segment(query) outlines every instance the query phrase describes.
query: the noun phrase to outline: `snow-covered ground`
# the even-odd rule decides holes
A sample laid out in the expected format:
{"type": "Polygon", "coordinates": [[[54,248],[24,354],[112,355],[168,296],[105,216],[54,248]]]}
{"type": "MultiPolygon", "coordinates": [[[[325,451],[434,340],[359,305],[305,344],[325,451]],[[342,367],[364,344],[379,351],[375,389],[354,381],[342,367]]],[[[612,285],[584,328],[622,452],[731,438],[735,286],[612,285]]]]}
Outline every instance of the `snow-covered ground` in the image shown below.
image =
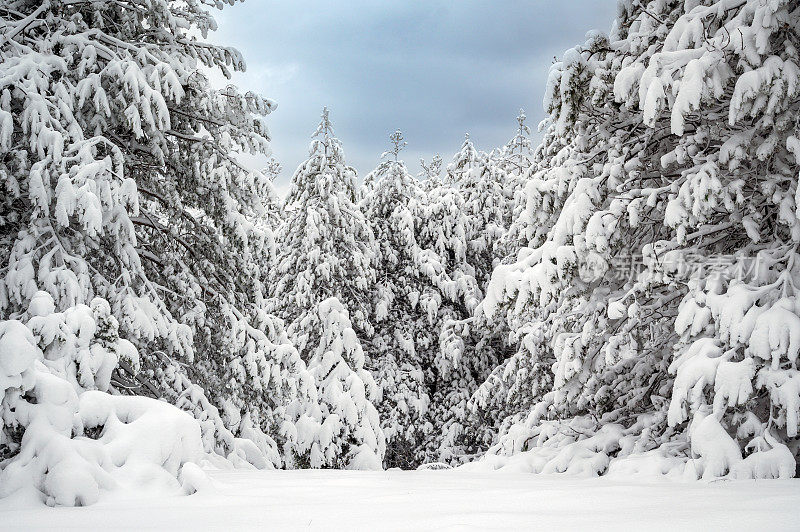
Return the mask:
{"type": "Polygon", "coordinates": [[[210,473],[213,485],[191,496],[167,495],[160,493],[140,494],[106,493],[96,505],[80,508],[47,508],[17,496],[0,501],[0,529],[21,530],[41,527],[59,529],[155,528],[160,529],[214,529],[223,530],[256,528],[274,530],[312,529],[337,530],[515,529],[716,530],[797,530],[800,525],[800,480],[692,482],[694,483],[622,481],[605,478],[585,479],[524,474],[484,473],[457,471],[399,471],[377,472],[307,470],[303,471],[224,471],[210,473]]]}

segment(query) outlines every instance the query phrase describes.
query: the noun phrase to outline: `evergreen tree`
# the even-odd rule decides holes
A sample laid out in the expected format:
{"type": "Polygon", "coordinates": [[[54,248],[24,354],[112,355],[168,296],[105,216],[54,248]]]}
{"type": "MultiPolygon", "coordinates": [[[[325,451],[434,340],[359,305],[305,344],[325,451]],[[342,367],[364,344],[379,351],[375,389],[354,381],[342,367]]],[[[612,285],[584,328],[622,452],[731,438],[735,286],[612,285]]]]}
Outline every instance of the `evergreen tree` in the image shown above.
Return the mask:
{"type": "Polygon", "coordinates": [[[504,216],[505,225],[507,229],[502,238],[499,254],[502,258],[528,243],[522,241],[525,236],[526,221],[531,214],[525,211],[527,200],[526,189],[531,171],[534,167],[537,160],[537,152],[530,140],[530,128],[525,124],[526,116],[521,108],[517,118],[518,127],[517,133],[501,150],[498,163],[500,170],[505,174],[504,185],[506,205],[504,216]]]}
{"type": "MultiPolygon", "coordinates": [[[[433,430],[425,445],[426,461],[437,461],[443,458],[450,460],[452,453],[448,449],[442,457],[442,443],[457,438],[456,434],[460,435],[466,402],[488,372],[478,360],[465,358],[462,339],[452,327],[471,318],[472,312],[483,297],[474,266],[469,260],[471,256],[470,240],[475,227],[469,217],[466,200],[461,186],[471,165],[477,165],[477,153],[468,137],[460,153],[448,168],[447,178],[443,180],[429,178],[425,183],[427,191],[423,219],[417,239],[426,263],[426,273],[439,293],[437,326],[439,346],[431,363],[424,368],[431,401],[430,414],[433,430]]],[[[431,175],[436,175],[437,166],[434,162],[431,166],[431,175]]]]}
{"type": "Polygon", "coordinates": [[[468,136],[447,170],[448,179],[429,192],[430,226],[423,231],[426,236],[432,231],[436,238],[430,246],[439,253],[452,279],[461,281],[451,286],[459,290],[449,298],[461,304],[452,308],[440,331],[440,350],[435,359],[436,391],[433,397],[433,415],[436,421],[438,436],[429,445],[429,454],[444,461],[463,461],[487,449],[492,441],[492,433],[487,431],[486,419],[473,419],[467,406],[472,395],[493,370],[508,354],[508,349],[490,327],[486,332],[473,327],[473,312],[489,280],[492,270],[501,261],[501,244],[510,217],[511,203],[508,197],[506,175],[501,164],[502,158],[477,152],[468,136]]]}
{"type": "Polygon", "coordinates": [[[446,180],[448,184],[455,186],[459,186],[464,174],[476,166],[479,158],[479,154],[471,140],[469,134],[467,133],[460,149],[455,155],[451,163],[446,168],[446,180]]]}
{"type": "Polygon", "coordinates": [[[279,161],[274,157],[270,157],[267,162],[262,173],[273,183],[275,179],[282,171],[283,167],[279,161]]]}
{"type": "Polygon", "coordinates": [[[356,174],[354,169],[345,164],[341,142],[334,135],[327,107],[311,142],[309,158],[299,166],[292,179],[292,184],[285,206],[285,218],[277,237],[278,253],[272,277],[272,304],[280,316],[286,321],[295,346],[299,349],[304,360],[308,361],[321,332],[308,329],[303,325],[306,314],[318,304],[331,297],[337,298],[345,307],[361,340],[368,339],[373,330],[369,320],[369,303],[368,288],[374,283],[374,237],[357,204],[356,174]]]}
{"type": "Polygon", "coordinates": [[[421,172],[417,175],[422,182],[424,190],[428,191],[441,184],[441,173],[443,161],[440,155],[437,154],[432,157],[431,162],[426,164],[425,159],[420,159],[421,172]]]}
{"type": "MultiPolygon", "coordinates": [[[[259,220],[267,230],[263,232],[270,237],[269,242],[271,248],[263,251],[267,253],[267,258],[272,259],[276,256],[275,243],[275,232],[280,225],[283,219],[283,200],[275,194],[270,194],[262,197],[263,213],[259,216],[259,220]]],[[[273,184],[284,168],[278,160],[271,156],[262,170],[263,175],[273,184]]]]}
{"type": "Polygon", "coordinates": [[[498,165],[503,172],[508,176],[523,176],[531,166],[533,161],[534,146],[532,145],[530,137],[530,127],[525,124],[527,117],[523,109],[520,109],[516,120],[518,124],[518,128],[516,133],[500,151],[498,157],[498,165]]]}
{"type": "Polygon", "coordinates": [[[317,304],[312,311],[303,317],[303,327],[320,331],[318,343],[309,346],[311,358],[309,362],[309,369],[316,382],[321,424],[309,423],[307,428],[301,425],[300,438],[301,451],[300,462],[316,468],[382,469],[382,462],[385,449],[385,438],[380,426],[379,415],[373,403],[377,400],[377,388],[371,375],[364,367],[365,360],[361,345],[352,328],[346,309],[337,299],[332,297],[317,304]]]}
{"type": "MultiPolygon", "coordinates": [[[[292,420],[282,418],[285,407],[296,399],[297,381],[307,380],[279,324],[260,310],[260,265],[269,236],[262,200],[275,195],[264,175],[247,171],[237,161],[238,153],[264,153],[268,148],[268,134],[261,118],[275,108],[274,102],[229,87],[213,90],[202,69],[242,70],[245,65],[237,51],[199,42],[216,24],[201,2],[177,3],[155,0],[145,4],[48,1],[18,1],[6,12],[0,88],[0,144],[5,154],[0,163],[3,192],[0,196],[0,308],[3,316],[27,320],[30,300],[41,290],[50,294],[59,313],[104,297],[119,326],[119,336],[132,342],[140,354],[141,372],[123,362],[112,384],[118,391],[151,395],[180,404],[202,419],[206,446],[223,454],[232,453],[241,427],[232,418],[248,418],[259,432],[292,420]],[[223,419],[217,409],[225,404],[232,415],[223,419]]],[[[274,457],[278,451],[270,446],[261,451],[274,457]]]]}
{"type": "Polygon", "coordinates": [[[377,380],[381,395],[380,410],[383,430],[387,440],[386,467],[414,468],[424,460],[424,444],[432,428],[427,416],[430,400],[424,375],[426,367],[431,365],[438,346],[438,333],[441,326],[439,311],[442,296],[424,272],[431,257],[420,249],[417,238],[424,214],[424,194],[415,178],[409,174],[404,163],[398,157],[405,144],[401,131],[397,131],[389,137],[394,147],[383,155],[384,160],[369,176],[367,193],[362,203],[363,210],[372,227],[377,247],[373,319],[375,333],[370,350],[373,354],[371,368],[377,380]]]}
{"type": "Polygon", "coordinates": [[[506,176],[497,163],[484,154],[479,156],[473,168],[463,174],[459,183],[459,188],[464,200],[464,210],[468,221],[466,237],[467,243],[467,262],[471,265],[480,288],[484,291],[494,266],[500,261],[500,242],[505,233],[511,203],[505,195],[506,176]]]}
{"type": "Polygon", "coordinates": [[[738,2],[621,4],[612,35],[595,34],[552,67],[546,100],[550,121],[541,154],[527,186],[528,242],[508,265],[498,266],[477,316],[481,328],[502,321],[520,347],[509,375],[481,395],[502,398],[510,387],[542,390],[526,399],[530,406],[505,401],[510,417],[491,453],[503,455],[532,449],[534,470],[602,473],[632,454],[649,452],[662,471],[678,470],[691,477],[781,477],[794,474],[798,449],[798,398],[795,332],[800,330],[796,299],[798,219],[795,210],[798,176],[790,161],[797,160],[798,80],[796,26],[800,11],[796,2],[738,2]]]}
{"type": "MultiPolygon", "coordinates": [[[[462,386],[455,402],[458,406],[446,414],[446,435],[439,450],[440,457],[446,460],[462,461],[479,455],[493,443],[504,419],[530,404],[530,398],[546,388],[542,385],[531,388],[518,384],[514,378],[517,372],[540,370],[539,363],[527,353],[511,358],[515,353],[514,346],[509,344],[509,330],[500,324],[476,327],[470,324],[479,318],[470,317],[465,320],[451,322],[443,332],[443,361],[454,362],[466,367],[453,369],[461,375],[462,386]]],[[[521,218],[526,176],[533,163],[533,152],[524,111],[520,110],[517,120],[518,130],[514,137],[500,150],[493,150],[489,156],[479,155],[474,167],[463,173],[459,188],[465,199],[465,209],[469,223],[467,234],[467,261],[472,265],[480,287],[485,290],[491,273],[503,257],[514,238],[507,233],[512,221],[521,218]]]]}

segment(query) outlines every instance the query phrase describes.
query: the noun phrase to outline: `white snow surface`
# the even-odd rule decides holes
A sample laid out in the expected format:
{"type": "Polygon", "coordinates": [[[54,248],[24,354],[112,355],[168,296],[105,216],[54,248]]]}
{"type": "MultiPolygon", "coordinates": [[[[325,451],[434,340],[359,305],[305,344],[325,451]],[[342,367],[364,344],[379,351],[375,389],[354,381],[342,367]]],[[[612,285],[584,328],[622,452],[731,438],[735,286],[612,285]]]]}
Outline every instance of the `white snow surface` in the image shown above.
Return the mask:
{"type": "Polygon", "coordinates": [[[435,471],[350,471],[336,470],[252,471],[234,470],[209,472],[210,480],[190,497],[164,491],[104,492],[98,503],[87,507],[46,507],[20,493],[0,501],[0,528],[26,530],[34,528],[57,529],[104,529],[121,527],[138,529],[201,530],[265,529],[276,530],[461,530],[465,529],[540,530],[797,530],[797,510],[800,506],[800,479],[697,482],[651,481],[602,477],[588,479],[562,476],[455,470],[435,471]]]}

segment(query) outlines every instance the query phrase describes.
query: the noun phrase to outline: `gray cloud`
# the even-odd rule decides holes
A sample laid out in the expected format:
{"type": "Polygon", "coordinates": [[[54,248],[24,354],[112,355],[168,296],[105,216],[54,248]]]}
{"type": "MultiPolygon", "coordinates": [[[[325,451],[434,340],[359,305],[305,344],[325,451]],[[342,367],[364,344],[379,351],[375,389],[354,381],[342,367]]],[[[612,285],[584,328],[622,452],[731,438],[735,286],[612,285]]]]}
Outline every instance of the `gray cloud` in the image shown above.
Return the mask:
{"type": "Polygon", "coordinates": [[[544,117],[541,104],[546,76],[553,57],[584,40],[586,32],[593,29],[609,30],[614,15],[616,0],[515,1],[511,0],[478,1],[358,0],[343,2],[319,0],[250,0],[217,13],[220,29],[211,39],[240,49],[249,69],[234,80],[239,86],[278,100],[279,108],[268,120],[273,136],[273,150],[285,168],[280,180],[287,180],[303,158],[323,104],[330,107],[337,135],[343,142],[348,160],[362,176],[376,165],[380,153],[386,149],[388,133],[400,127],[409,142],[405,158],[413,172],[418,168],[417,159],[440,153],[447,161],[462,142],[464,132],[469,132],[479,148],[487,150],[503,144],[514,134],[516,110],[524,106],[533,127],[544,117]]]}

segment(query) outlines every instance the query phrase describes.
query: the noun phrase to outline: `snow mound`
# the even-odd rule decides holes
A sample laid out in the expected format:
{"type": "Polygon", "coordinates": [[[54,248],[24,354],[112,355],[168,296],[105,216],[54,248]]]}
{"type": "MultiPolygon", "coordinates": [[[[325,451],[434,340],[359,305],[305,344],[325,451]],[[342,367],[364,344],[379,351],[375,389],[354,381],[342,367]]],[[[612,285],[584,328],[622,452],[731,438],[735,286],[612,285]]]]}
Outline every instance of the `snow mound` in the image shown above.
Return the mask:
{"type": "Polygon", "coordinates": [[[199,423],[189,414],[169,404],[146,397],[113,396],[100,391],[87,391],[79,397],[78,415],[83,424],[84,432],[100,429],[100,436],[96,441],[101,444],[114,466],[142,479],[157,478],[165,471],[173,478],[177,476],[183,464],[200,460],[204,454],[199,423]]]}
{"type": "Polygon", "coordinates": [[[62,313],[55,313],[51,297],[40,291],[31,301],[28,325],[16,320],[0,321],[0,386],[4,392],[0,404],[3,426],[0,436],[0,498],[21,491],[30,493],[49,505],[81,506],[96,503],[102,490],[147,486],[179,492],[191,493],[209,484],[198,464],[207,457],[203,447],[200,424],[189,414],[170,404],[144,397],[114,396],[95,388],[107,389],[112,370],[121,356],[135,362],[138,356],[131,344],[118,337],[115,320],[108,314],[108,303],[96,298],[90,306],[78,305],[62,313]]]}
{"type": "Polygon", "coordinates": [[[430,463],[421,464],[416,470],[448,470],[453,468],[448,464],[440,462],[434,462],[430,463]]]}

